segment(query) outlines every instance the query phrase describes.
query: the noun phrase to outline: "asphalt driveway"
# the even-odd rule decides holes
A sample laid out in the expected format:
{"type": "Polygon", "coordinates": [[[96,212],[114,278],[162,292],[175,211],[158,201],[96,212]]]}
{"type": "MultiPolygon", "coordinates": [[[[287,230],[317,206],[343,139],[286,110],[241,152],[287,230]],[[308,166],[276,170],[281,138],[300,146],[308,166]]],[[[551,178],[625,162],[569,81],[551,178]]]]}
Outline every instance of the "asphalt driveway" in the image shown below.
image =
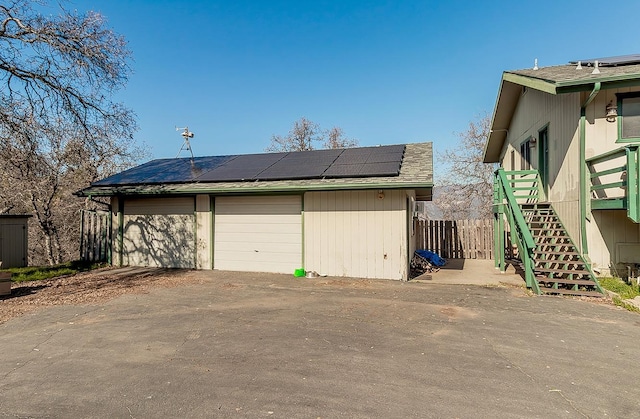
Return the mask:
{"type": "Polygon", "coordinates": [[[564,298],[529,296],[522,288],[325,278],[297,280],[290,276],[210,272],[202,272],[200,282],[152,290],[147,294],[129,294],[101,304],[57,306],[26,314],[0,325],[0,417],[263,417],[267,418],[546,417],[635,417],[640,411],[638,347],[640,340],[640,316],[605,304],[564,298]]]}

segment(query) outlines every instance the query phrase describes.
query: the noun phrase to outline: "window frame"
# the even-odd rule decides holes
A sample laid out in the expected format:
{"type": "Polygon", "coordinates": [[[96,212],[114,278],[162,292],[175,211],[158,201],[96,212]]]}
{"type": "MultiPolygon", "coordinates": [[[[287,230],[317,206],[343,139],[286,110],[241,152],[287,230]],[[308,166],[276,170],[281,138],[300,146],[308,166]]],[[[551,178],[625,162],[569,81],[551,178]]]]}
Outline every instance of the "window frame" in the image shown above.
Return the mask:
{"type": "Polygon", "coordinates": [[[520,170],[531,170],[532,165],[531,156],[531,145],[533,136],[529,136],[527,139],[520,144],[520,170]]]}
{"type": "Polygon", "coordinates": [[[640,142],[640,133],[638,136],[625,138],[622,137],[623,129],[623,105],[624,99],[633,98],[640,98],[640,91],[635,92],[616,93],[618,114],[617,119],[617,138],[616,143],[636,143],[640,142]]]}

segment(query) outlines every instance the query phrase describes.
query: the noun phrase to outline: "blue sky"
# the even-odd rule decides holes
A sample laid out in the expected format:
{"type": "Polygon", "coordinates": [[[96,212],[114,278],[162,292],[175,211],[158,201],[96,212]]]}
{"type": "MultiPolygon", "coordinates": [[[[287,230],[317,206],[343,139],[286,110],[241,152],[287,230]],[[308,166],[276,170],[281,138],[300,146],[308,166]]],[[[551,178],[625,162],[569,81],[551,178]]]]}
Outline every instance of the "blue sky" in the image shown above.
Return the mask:
{"type": "Polygon", "coordinates": [[[110,27],[127,38],[133,57],[134,74],[117,99],[136,112],[140,128],[135,136],[137,143],[146,144],[153,158],[175,157],[183,141],[175,127],[188,125],[195,134],[192,144],[196,156],[263,152],[273,134],[286,134],[294,121],[304,116],[326,128],[337,126],[364,145],[433,141],[436,152],[456,145],[456,133],[464,131],[470,121],[485,112],[492,112],[502,71],[532,67],[536,57],[540,66],[566,63],[570,60],[639,53],[637,30],[640,2],[607,3],[585,0],[523,2],[519,1],[261,1],[89,0],[70,4],[79,10],[96,10],[106,15],[110,27]]]}

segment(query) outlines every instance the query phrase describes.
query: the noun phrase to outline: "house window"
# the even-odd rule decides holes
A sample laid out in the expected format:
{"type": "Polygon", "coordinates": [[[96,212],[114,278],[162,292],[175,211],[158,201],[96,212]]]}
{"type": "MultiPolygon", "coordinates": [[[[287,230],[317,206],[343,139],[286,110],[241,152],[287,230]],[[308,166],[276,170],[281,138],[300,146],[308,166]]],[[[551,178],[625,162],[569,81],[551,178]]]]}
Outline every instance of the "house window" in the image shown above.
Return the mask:
{"type": "Polygon", "coordinates": [[[618,108],[618,142],[635,142],[640,141],[640,92],[635,92],[631,93],[617,94],[618,108]]]}
{"type": "Polygon", "coordinates": [[[521,170],[531,170],[531,137],[522,143],[520,147],[521,161],[521,170]]]}

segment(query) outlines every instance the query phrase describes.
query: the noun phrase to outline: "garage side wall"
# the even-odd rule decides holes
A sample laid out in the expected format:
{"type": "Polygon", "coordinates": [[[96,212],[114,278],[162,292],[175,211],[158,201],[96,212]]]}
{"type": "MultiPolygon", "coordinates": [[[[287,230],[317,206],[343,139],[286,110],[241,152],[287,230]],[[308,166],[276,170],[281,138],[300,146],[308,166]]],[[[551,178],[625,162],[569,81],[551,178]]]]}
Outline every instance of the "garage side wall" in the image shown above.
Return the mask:
{"type": "Polygon", "coordinates": [[[122,255],[124,265],[181,268],[195,268],[195,206],[193,196],[184,198],[159,198],[125,199],[123,220],[122,255]]]}
{"type": "Polygon", "coordinates": [[[196,269],[212,269],[212,227],[211,197],[208,195],[196,195],[196,269]]]}
{"type": "Polygon", "coordinates": [[[304,199],[304,243],[305,269],[332,276],[341,276],[404,280],[407,275],[407,195],[405,191],[395,190],[385,190],[382,195],[376,190],[346,191],[306,192],[304,199]]]}

